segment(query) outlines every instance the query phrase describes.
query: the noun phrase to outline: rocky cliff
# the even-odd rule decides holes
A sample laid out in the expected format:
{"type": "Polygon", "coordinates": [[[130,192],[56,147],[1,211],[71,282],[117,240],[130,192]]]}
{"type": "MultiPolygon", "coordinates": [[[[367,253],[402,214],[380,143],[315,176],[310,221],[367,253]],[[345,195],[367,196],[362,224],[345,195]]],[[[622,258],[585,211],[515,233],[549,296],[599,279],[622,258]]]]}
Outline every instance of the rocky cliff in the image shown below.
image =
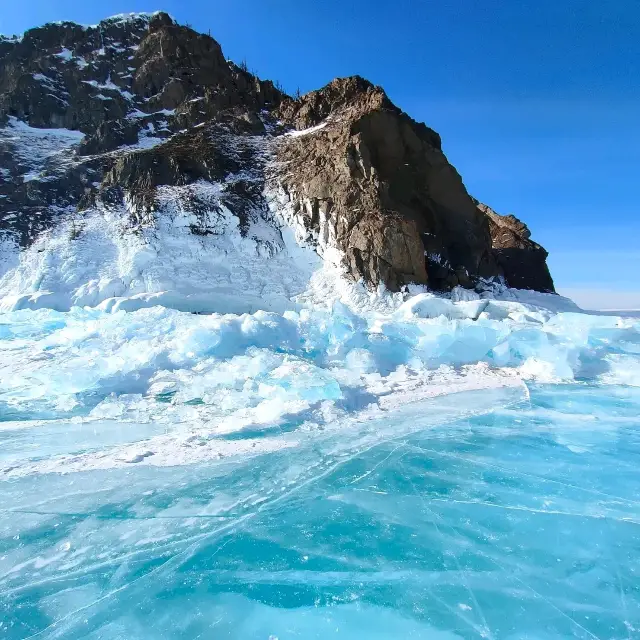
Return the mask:
{"type": "Polygon", "coordinates": [[[487,216],[492,240],[492,248],[498,266],[508,278],[509,285],[514,288],[527,289],[546,292],[554,290],[553,280],[546,264],[547,252],[544,248],[530,239],[531,233],[527,226],[513,215],[502,216],[486,205],[475,201],[479,210],[487,216]]]}
{"type": "MultiPolygon", "coordinates": [[[[16,245],[23,253],[64,226],[71,240],[78,240],[97,214],[109,221],[119,211],[118,233],[136,235],[175,221],[175,202],[180,202],[183,226],[195,239],[228,234],[230,218],[239,237],[251,239],[261,254],[272,256],[284,249],[284,227],[294,229],[297,242],[339,265],[351,279],[396,290],[412,282],[440,291],[459,285],[472,289],[492,278],[503,278],[509,286],[553,291],[544,249],[530,240],[528,228],[512,216],[504,217],[470,198],[458,173],[443,153],[439,135],[392,104],[384,91],[359,77],[336,79],[321,89],[295,99],[224,58],[219,44],[212,38],[175,23],[166,13],[114,17],[89,28],[70,23],[49,24],[29,31],[19,38],[0,38],[0,250],[16,245]]],[[[8,273],[21,258],[4,256],[0,263],[8,273]]],[[[17,287],[32,291],[42,283],[26,282],[24,272],[17,287]]]]}

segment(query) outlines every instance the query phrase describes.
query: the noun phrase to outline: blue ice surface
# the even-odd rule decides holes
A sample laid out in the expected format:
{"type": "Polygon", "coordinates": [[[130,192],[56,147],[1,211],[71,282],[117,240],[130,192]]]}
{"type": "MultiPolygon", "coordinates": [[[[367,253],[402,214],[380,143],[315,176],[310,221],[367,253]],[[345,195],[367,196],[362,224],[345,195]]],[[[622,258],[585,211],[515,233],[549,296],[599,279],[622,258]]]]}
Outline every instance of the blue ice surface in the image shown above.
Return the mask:
{"type": "Polygon", "coordinates": [[[336,313],[203,317],[159,309],[110,315],[90,310],[18,312],[0,317],[0,638],[190,638],[626,638],[640,637],[640,334],[637,321],[562,313],[543,320],[393,318],[380,322],[339,309],[336,313]],[[376,401],[375,381],[447,365],[460,372],[465,364],[481,362],[493,369],[534,371],[519,384],[405,401],[385,412],[365,412],[366,401],[376,401]],[[203,440],[230,443],[250,437],[257,443],[255,454],[151,465],[174,435],[195,427],[203,440]],[[275,415],[278,436],[291,446],[263,452],[259,444],[274,438],[269,421],[255,425],[267,410],[275,415]],[[121,465],[119,451],[132,443],[142,443],[153,452],[121,465]],[[218,432],[211,425],[219,418],[242,426],[218,432]]]}

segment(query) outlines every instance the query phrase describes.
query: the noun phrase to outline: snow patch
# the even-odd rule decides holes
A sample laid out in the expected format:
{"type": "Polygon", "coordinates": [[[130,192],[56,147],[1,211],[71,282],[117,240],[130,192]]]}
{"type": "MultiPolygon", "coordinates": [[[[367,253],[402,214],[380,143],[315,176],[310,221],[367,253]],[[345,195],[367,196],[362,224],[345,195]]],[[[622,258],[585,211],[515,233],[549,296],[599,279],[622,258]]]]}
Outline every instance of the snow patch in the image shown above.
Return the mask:
{"type": "Polygon", "coordinates": [[[54,55],[66,62],[70,61],[74,58],[74,54],[70,50],[65,47],[58,53],[54,55]]]}
{"type": "Polygon", "coordinates": [[[40,73],[35,73],[37,74],[32,74],[32,77],[39,82],[42,82],[50,85],[54,83],[53,79],[40,73]]]}
{"type": "Polygon", "coordinates": [[[28,175],[38,173],[49,159],[63,153],[68,157],[68,152],[78,145],[84,137],[82,132],[60,128],[50,129],[32,127],[10,115],[8,125],[0,131],[0,141],[9,145],[13,154],[27,167],[31,170],[28,175]]]}
{"type": "Polygon", "coordinates": [[[329,122],[326,119],[325,121],[317,125],[307,128],[307,129],[291,131],[284,134],[286,136],[294,138],[312,134],[325,128],[329,122]]]}
{"type": "Polygon", "coordinates": [[[15,269],[19,264],[19,256],[20,252],[17,239],[13,234],[5,232],[4,233],[0,232],[0,278],[11,269],[15,269]]]}
{"type": "MultiPolygon", "coordinates": [[[[105,83],[100,83],[95,80],[86,80],[82,81],[82,82],[91,86],[98,89],[112,91],[116,92],[122,95],[126,100],[132,100],[134,96],[128,91],[121,88],[112,82],[110,75],[105,83]]],[[[99,98],[104,99],[111,99],[101,95],[98,95],[99,98]]]]}

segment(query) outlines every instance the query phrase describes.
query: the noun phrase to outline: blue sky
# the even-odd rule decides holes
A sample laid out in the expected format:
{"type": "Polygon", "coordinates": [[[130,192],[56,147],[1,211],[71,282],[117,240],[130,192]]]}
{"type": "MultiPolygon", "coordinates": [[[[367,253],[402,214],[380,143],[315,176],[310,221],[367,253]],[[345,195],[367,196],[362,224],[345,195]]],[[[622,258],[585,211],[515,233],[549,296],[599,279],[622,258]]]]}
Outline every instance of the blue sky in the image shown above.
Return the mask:
{"type": "Polygon", "coordinates": [[[165,10],[179,20],[216,37],[228,58],[247,61],[249,67],[263,77],[279,80],[288,91],[316,89],[336,76],[359,74],[384,87],[393,101],[415,118],[426,122],[442,135],[445,152],[461,173],[470,193],[502,213],[515,213],[530,225],[534,238],[550,250],[550,267],[560,292],[567,292],[586,307],[640,307],[640,220],[637,189],[640,160],[640,3],[636,0],[397,0],[393,3],[376,0],[305,2],[298,0],[249,0],[239,3],[204,0],[95,0],[81,4],[74,0],[32,0],[12,3],[4,0],[0,17],[0,32],[13,34],[47,21],[65,19],[89,24],[119,12],[165,10]]]}

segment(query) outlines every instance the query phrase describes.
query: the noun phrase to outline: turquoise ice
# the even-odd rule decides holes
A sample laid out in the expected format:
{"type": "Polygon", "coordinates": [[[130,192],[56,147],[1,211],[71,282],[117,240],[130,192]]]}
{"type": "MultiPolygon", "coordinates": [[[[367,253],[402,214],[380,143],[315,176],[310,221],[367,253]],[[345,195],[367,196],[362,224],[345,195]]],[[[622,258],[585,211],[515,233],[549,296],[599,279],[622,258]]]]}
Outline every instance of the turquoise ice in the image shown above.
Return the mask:
{"type": "Polygon", "coordinates": [[[129,313],[85,309],[18,311],[0,315],[0,638],[279,638],[626,638],[640,636],[640,324],[637,319],[546,311],[509,303],[477,301],[459,303],[419,296],[387,314],[356,312],[338,303],[332,310],[200,316],[157,307],[129,313]]]}

